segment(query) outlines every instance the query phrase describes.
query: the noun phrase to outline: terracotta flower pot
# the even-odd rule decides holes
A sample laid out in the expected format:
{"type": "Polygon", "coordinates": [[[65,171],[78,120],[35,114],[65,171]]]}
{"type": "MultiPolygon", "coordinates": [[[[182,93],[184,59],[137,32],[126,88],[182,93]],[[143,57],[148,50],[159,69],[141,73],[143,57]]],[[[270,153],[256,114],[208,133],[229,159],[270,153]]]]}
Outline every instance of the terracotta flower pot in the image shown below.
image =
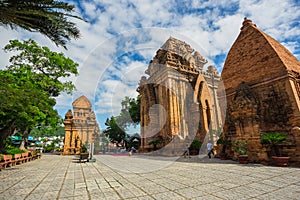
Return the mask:
{"type": "Polygon", "coordinates": [[[272,158],[276,165],[280,167],[286,167],[288,166],[288,162],[290,158],[291,157],[282,157],[272,156],[272,158]]]}
{"type": "Polygon", "coordinates": [[[239,163],[242,164],[248,164],[248,155],[242,155],[238,156],[239,163]]]}

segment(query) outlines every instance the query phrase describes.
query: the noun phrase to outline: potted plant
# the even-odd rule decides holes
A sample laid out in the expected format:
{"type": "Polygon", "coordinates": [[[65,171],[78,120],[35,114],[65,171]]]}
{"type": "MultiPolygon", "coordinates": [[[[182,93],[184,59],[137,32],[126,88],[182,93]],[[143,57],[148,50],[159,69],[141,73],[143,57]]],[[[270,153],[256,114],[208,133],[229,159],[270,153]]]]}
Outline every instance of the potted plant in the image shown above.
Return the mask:
{"type": "Polygon", "coordinates": [[[276,165],[279,166],[284,167],[288,166],[288,163],[289,157],[285,156],[282,156],[280,151],[279,149],[279,145],[283,143],[286,139],[287,138],[287,134],[279,133],[266,133],[261,135],[261,142],[262,144],[267,146],[270,147],[271,151],[272,158],[276,165]]]}
{"type": "Polygon", "coordinates": [[[220,159],[224,160],[227,159],[226,149],[228,144],[229,144],[229,141],[226,139],[221,135],[217,141],[218,150],[218,154],[220,158],[220,159]]]}
{"type": "Polygon", "coordinates": [[[248,164],[247,146],[247,141],[235,141],[232,146],[234,153],[235,151],[238,155],[238,159],[240,164],[248,164]]]}

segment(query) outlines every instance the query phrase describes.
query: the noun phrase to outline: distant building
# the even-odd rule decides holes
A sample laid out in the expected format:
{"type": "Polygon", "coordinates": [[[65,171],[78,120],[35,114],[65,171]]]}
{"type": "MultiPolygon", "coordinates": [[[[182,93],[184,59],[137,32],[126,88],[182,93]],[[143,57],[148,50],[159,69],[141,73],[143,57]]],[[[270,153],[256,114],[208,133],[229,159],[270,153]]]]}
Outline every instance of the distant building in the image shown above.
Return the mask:
{"type": "Polygon", "coordinates": [[[65,127],[65,131],[64,148],[63,153],[64,155],[73,154],[80,154],[82,144],[99,142],[100,132],[99,126],[96,120],[95,114],[92,110],[92,106],[89,100],[85,96],[81,96],[72,103],[73,107],[74,115],[71,110],[66,113],[64,123],[65,127]]]}

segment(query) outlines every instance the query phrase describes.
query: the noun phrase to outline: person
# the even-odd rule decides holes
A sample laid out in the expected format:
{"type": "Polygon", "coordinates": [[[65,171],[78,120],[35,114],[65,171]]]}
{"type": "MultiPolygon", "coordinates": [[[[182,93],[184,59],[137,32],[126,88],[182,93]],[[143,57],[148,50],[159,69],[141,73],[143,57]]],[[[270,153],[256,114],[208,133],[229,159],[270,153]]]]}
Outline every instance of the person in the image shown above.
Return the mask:
{"type": "Polygon", "coordinates": [[[187,143],[186,148],[184,154],[184,158],[186,158],[186,156],[190,156],[188,157],[191,158],[189,151],[189,147],[187,143]]]}
{"type": "Polygon", "coordinates": [[[215,155],[214,154],[212,146],[213,148],[213,146],[211,142],[210,141],[207,143],[207,147],[208,155],[209,159],[211,159],[211,154],[215,155]]]}
{"type": "Polygon", "coordinates": [[[120,152],[122,153],[126,152],[126,147],[125,147],[121,149],[120,152]]]}
{"type": "Polygon", "coordinates": [[[129,151],[129,156],[131,156],[134,152],[135,154],[136,149],[132,146],[130,152],[129,151]]]}

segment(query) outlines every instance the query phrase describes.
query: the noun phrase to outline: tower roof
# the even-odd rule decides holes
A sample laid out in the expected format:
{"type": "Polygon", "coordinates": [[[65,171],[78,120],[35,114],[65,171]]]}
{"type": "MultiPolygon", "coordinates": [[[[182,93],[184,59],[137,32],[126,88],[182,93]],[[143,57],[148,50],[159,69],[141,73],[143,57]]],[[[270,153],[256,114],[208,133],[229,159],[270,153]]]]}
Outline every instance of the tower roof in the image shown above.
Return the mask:
{"type": "Polygon", "coordinates": [[[73,116],[72,111],[69,109],[65,115],[66,118],[72,118],[73,116]]]}
{"type": "Polygon", "coordinates": [[[230,50],[227,56],[222,73],[222,77],[226,89],[231,88],[235,88],[243,81],[249,84],[258,83],[287,75],[288,71],[293,71],[300,72],[300,64],[299,60],[282,45],[270,36],[259,29],[249,19],[245,18],[239,35],[230,50]]]}
{"type": "Polygon", "coordinates": [[[185,42],[172,37],[171,37],[163,44],[164,45],[160,48],[164,50],[173,52],[179,55],[183,55],[187,53],[192,53],[194,51],[189,44],[185,43],[185,42]]]}
{"type": "Polygon", "coordinates": [[[167,52],[171,52],[178,55],[184,59],[191,63],[197,67],[202,70],[203,66],[207,63],[207,61],[199,52],[194,50],[189,44],[185,42],[172,37],[170,37],[162,46],[160,49],[165,51],[167,52]]]}
{"type": "Polygon", "coordinates": [[[92,106],[92,105],[86,96],[83,95],[81,96],[75,100],[72,104],[73,107],[86,108],[91,108],[92,106]]]}

